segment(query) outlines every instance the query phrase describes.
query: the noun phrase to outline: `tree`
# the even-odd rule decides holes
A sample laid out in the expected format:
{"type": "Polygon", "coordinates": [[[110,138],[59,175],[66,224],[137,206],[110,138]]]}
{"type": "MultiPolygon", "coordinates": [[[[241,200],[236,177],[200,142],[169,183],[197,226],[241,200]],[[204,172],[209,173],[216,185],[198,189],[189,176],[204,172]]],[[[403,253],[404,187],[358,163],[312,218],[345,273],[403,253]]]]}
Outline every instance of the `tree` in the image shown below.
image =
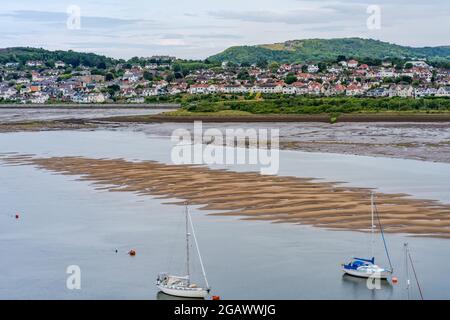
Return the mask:
{"type": "Polygon", "coordinates": [[[397,83],[404,83],[411,84],[412,82],[412,78],[408,76],[402,76],[395,79],[396,84],[397,83]]]}
{"type": "Polygon", "coordinates": [[[174,64],[173,64],[172,68],[175,73],[182,72],[182,68],[180,64],[176,63],[174,64]]]}
{"type": "Polygon", "coordinates": [[[285,83],[287,84],[291,84],[297,81],[297,77],[292,73],[288,73],[288,74],[285,79],[285,83]]]}
{"type": "Polygon", "coordinates": [[[319,71],[322,72],[326,71],[327,69],[327,64],[323,62],[319,62],[318,65],[319,71]]]}
{"type": "Polygon", "coordinates": [[[116,92],[120,91],[120,86],[116,84],[114,84],[107,87],[107,89],[108,93],[112,96],[113,96],[117,93],[116,92]]]}
{"type": "Polygon", "coordinates": [[[114,75],[110,72],[106,74],[105,77],[105,81],[112,81],[114,79],[114,75]]]}
{"type": "Polygon", "coordinates": [[[154,77],[153,78],[153,73],[152,73],[148,71],[144,71],[143,76],[144,79],[148,81],[152,81],[154,77]]]}
{"type": "Polygon", "coordinates": [[[165,80],[168,82],[172,82],[175,78],[174,74],[173,73],[169,73],[166,77],[165,80]]]}
{"type": "Polygon", "coordinates": [[[272,73],[276,73],[280,67],[280,64],[279,63],[274,61],[275,62],[271,62],[268,67],[272,73]]]}
{"type": "Polygon", "coordinates": [[[97,68],[99,69],[103,69],[103,70],[107,68],[106,63],[102,61],[99,63],[98,62],[97,68]]]}
{"type": "Polygon", "coordinates": [[[250,78],[250,76],[247,70],[243,69],[238,73],[237,78],[239,80],[249,80],[250,78]]]}
{"type": "Polygon", "coordinates": [[[346,61],[347,59],[345,55],[338,55],[336,61],[337,63],[338,61],[338,63],[342,61],[346,61]]]}
{"type": "Polygon", "coordinates": [[[267,68],[268,64],[267,60],[265,59],[260,58],[257,62],[256,64],[258,68],[264,69],[267,68]]]}

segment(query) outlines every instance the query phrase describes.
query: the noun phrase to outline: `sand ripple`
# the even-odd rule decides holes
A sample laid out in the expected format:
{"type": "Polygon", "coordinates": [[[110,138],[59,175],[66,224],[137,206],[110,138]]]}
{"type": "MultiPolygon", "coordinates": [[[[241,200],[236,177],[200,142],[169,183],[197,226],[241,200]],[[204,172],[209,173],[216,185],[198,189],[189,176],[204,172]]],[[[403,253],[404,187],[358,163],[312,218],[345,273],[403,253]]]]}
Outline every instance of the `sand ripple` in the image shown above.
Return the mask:
{"type": "MultiPolygon", "coordinates": [[[[132,162],[121,159],[94,159],[79,157],[64,157],[38,158],[28,155],[3,154],[0,159],[10,165],[31,165],[61,174],[80,176],[78,179],[92,182],[97,188],[117,192],[133,192],[143,195],[149,195],[167,199],[177,199],[176,203],[181,204],[186,201],[191,204],[200,205],[206,210],[221,210],[220,215],[240,216],[246,219],[265,220],[281,223],[305,224],[325,228],[367,231],[370,225],[370,189],[346,187],[338,183],[321,182],[313,179],[279,176],[265,176],[251,172],[240,173],[223,170],[214,170],[200,166],[169,165],[150,161],[132,162]]],[[[377,201],[382,223],[387,232],[407,233],[417,235],[450,238],[450,206],[442,204],[436,201],[412,199],[403,194],[394,194],[376,193],[377,201]]]]}

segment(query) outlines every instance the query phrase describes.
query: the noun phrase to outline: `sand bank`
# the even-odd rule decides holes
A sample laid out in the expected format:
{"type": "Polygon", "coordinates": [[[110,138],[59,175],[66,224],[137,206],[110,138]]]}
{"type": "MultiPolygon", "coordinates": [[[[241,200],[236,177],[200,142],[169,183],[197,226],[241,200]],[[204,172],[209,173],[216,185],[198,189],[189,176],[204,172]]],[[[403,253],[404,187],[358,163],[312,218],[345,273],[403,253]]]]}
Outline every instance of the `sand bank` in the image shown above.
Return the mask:
{"type": "MultiPolygon", "coordinates": [[[[370,226],[370,189],[349,187],[337,183],[321,182],[314,179],[279,176],[266,176],[251,172],[240,173],[223,170],[214,170],[200,166],[169,165],[151,161],[131,162],[120,159],[94,159],[78,157],[64,157],[38,158],[28,155],[0,154],[0,160],[10,165],[30,165],[61,174],[77,176],[79,180],[89,181],[99,189],[115,192],[134,192],[144,196],[149,195],[170,200],[171,203],[183,204],[186,200],[191,205],[200,205],[203,210],[221,210],[217,214],[242,217],[246,219],[264,220],[280,223],[306,224],[324,228],[367,231],[370,226]]],[[[450,238],[450,205],[445,205],[436,201],[412,199],[403,194],[394,194],[376,193],[377,202],[382,224],[387,232],[406,233],[417,235],[450,238]]]]}

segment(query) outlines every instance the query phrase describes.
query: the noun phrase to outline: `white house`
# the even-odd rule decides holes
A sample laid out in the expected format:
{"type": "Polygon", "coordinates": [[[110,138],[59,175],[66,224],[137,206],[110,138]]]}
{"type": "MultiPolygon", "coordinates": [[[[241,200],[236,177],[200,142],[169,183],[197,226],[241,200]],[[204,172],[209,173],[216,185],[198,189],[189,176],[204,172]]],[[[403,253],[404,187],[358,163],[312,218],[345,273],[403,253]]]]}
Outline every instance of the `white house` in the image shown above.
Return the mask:
{"type": "Polygon", "coordinates": [[[318,95],[322,93],[323,87],[321,83],[313,81],[312,81],[308,84],[307,89],[307,93],[311,94],[318,95]]]}
{"type": "Polygon", "coordinates": [[[319,67],[318,66],[313,64],[314,65],[308,65],[307,69],[308,73],[317,73],[319,71],[319,67]]]}
{"type": "Polygon", "coordinates": [[[101,93],[91,93],[87,94],[77,94],[73,96],[72,97],[72,101],[76,103],[102,103],[106,101],[106,97],[101,93]]]}
{"type": "Polygon", "coordinates": [[[15,68],[19,66],[19,63],[17,62],[9,62],[4,65],[8,68],[15,68]]]}
{"type": "Polygon", "coordinates": [[[412,60],[414,61],[409,61],[404,64],[410,64],[414,66],[414,67],[429,68],[431,67],[424,61],[420,60],[412,60]]]}
{"type": "Polygon", "coordinates": [[[55,61],[55,68],[63,68],[67,65],[65,63],[61,61],[57,61],[56,63],[55,61]]]}
{"type": "Polygon", "coordinates": [[[423,97],[432,96],[436,95],[438,90],[435,88],[426,87],[422,88],[416,88],[414,91],[414,97],[418,98],[423,97]]]}
{"type": "Polygon", "coordinates": [[[11,87],[6,87],[8,88],[0,88],[0,98],[7,99],[11,98],[11,97],[17,93],[17,91],[16,89],[11,87]]]}
{"type": "Polygon", "coordinates": [[[50,98],[48,94],[40,92],[36,92],[34,93],[33,93],[30,99],[30,101],[31,103],[40,104],[46,103],[49,99],[50,98]]]}
{"type": "Polygon", "coordinates": [[[244,89],[242,85],[238,84],[227,84],[223,86],[222,86],[220,91],[231,94],[236,93],[240,93],[244,92],[244,89]]]}
{"type": "Polygon", "coordinates": [[[208,94],[217,92],[217,88],[215,85],[203,84],[195,84],[190,86],[189,90],[188,90],[190,94],[208,94]]]}
{"type": "Polygon", "coordinates": [[[295,86],[291,85],[286,85],[282,90],[283,94],[290,94],[288,95],[296,94],[297,91],[295,86]]]}
{"type": "Polygon", "coordinates": [[[43,62],[39,61],[27,61],[26,64],[26,66],[32,67],[36,67],[43,66],[43,62]]]}
{"type": "Polygon", "coordinates": [[[397,76],[397,73],[392,69],[387,69],[383,68],[381,69],[380,69],[377,75],[380,78],[392,78],[397,76]]]}
{"type": "Polygon", "coordinates": [[[147,88],[143,89],[142,94],[145,97],[152,96],[156,96],[160,93],[159,92],[158,88],[154,87],[150,87],[152,88],[147,88]]]}
{"type": "Polygon", "coordinates": [[[393,85],[389,90],[389,97],[413,97],[414,93],[414,89],[412,86],[408,85],[393,85]]]}
{"type": "Polygon", "coordinates": [[[89,93],[88,95],[88,99],[90,103],[102,103],[106,101],[106,98],[104,94],[102,93],[89,93]]]}
{"type": "Polygon", "coordinates": [[[281,93],[283,90],[283,86],[279,84],[271,83],[267,83],[263,84],[260,84],[253,87],[253,92],[268,93],[281,93]]]}
{"type": "Polygon", "coordinates": [[[347,63],[347,67],[350,68],[357,68],[358,65],[358,61],[353,59],[351,61],[350,59],[347,63]]]}
{"type": "Polygon", "coordinates": [[[436,96],[441,97],[450,97],[450,86],[444,86],[446,87],[441,87],[437,90],[436,95],[436,96]]]}
{"type": "Polygon", "coordinates": [[[27,78],[20,78],[16,80],[16,84],[29,84],[30,82],[31,81],[27,78]]]}
{"type": "Polygon", "coordinates": [[[363,94],[364,91],[361,86],[355,83],[351,83],[353,84],[348,85],[346,89],[346,95],[349,96],[354,96],[363,94]]]}

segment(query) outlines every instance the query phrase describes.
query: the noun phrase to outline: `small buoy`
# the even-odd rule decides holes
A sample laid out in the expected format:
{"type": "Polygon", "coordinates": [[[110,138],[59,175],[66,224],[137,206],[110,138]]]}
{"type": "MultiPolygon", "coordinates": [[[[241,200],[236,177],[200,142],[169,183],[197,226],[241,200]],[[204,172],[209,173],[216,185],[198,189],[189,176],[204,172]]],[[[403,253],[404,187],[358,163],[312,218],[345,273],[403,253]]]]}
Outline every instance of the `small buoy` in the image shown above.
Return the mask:
{"type": "Polygon", "coordinates": [[[220,296],[212,296],[212,300],[220,300],[220,296]]]}
{"type": "Polygon", "coordinates": [[[19,217],[20,217],[18,213],[16,214],[15,215],[15,219],[19,219],[19,217]]]}
{"type": "Polygon", "coordinates": [[[135,256],[136,255],[136,251],[134,250],[130,250],[129,253],[130,256],[135,256]]]}
{"type": "Polygon", "coordinates": [[[115,253],[118,253],[118,249],[115,249],[115,253]]]}
{"type": "Polygon", "coordinates": [[[398,282],[398,278],[396,277],[392,277],[392,282],[393,284],[397,284],[398,282]]]}

